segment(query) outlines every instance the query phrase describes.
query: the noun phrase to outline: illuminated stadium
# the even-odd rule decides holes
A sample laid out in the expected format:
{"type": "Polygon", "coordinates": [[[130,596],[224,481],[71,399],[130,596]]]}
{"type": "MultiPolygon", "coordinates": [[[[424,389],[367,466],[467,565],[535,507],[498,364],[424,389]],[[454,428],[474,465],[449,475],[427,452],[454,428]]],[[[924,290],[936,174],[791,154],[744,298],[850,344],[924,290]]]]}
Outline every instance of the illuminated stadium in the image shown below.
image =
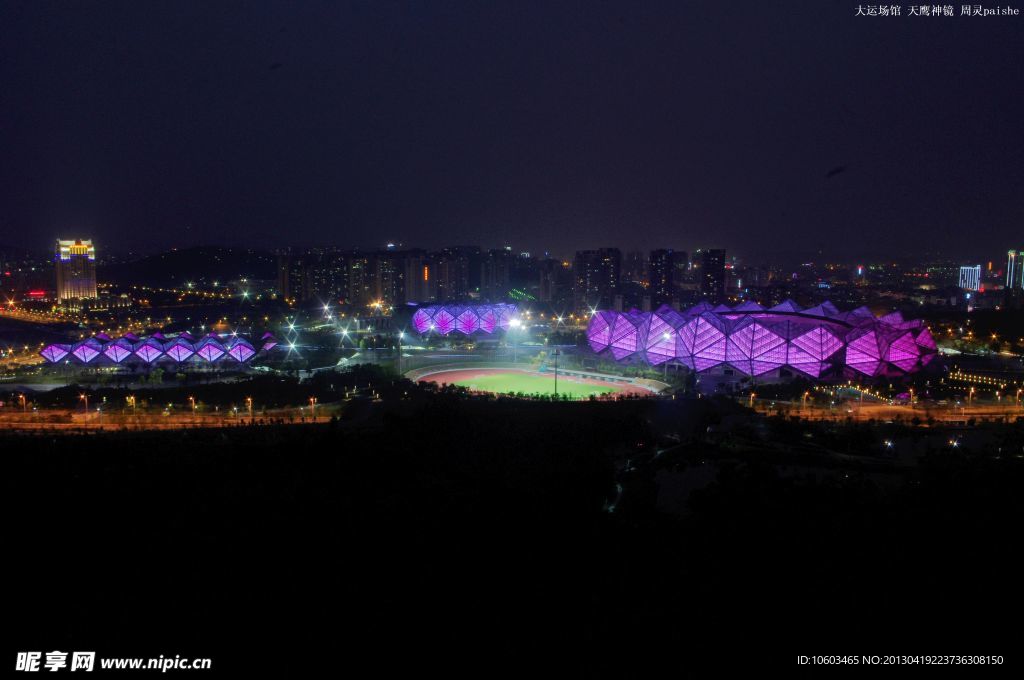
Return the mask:
{"type": "Polygon", "coordinates": [[[484,305],[444,305],[423,307],[417,310],[412,317],[412,323],[416,332],[421,334],[434,333],[441,335],[448,335],[454,331],[468,336],[478,332],[489,334],[508,329],[517,308],[516,304],[499,303],[484,305]]]}
{"type": "Polygon", "coordinates": [[[177,365],[188,363],[202,365],[245,364],[261,353],[269,352],[277,346],[277,340],[269,333],[262,335],[258,348],[250,341],[242,336],[232,335],[223,338],[214,332],[198,339],[185,331],[168,338],[159,332],[143,339],[129,333],[115,340],[102,333],[74,344],[50,344],[39,353],[51,364],[63,362],[93,366],[109,366],[139,364],[150,366],[162,363],[177,365]]]}
{"type": "Polygon", "coordinates": [[[936,343],[922,320],[905,320],[898,311],[877,318],[865,307],[842,313],[830,301],[804,310],[789,300],[769,309],[749,301],[732,308],[703,303],[680,313],[665,305],[651,313],[596,311],[587,328],[588,345],[596,352],[620,362],[644,362],[652,366],[673,362],[700,373],[733,369],[746,376],[784,376],[789,369],[812,378],[852,376],[897,376],[916,372],[933,360],[937,353],[936,343]]]}

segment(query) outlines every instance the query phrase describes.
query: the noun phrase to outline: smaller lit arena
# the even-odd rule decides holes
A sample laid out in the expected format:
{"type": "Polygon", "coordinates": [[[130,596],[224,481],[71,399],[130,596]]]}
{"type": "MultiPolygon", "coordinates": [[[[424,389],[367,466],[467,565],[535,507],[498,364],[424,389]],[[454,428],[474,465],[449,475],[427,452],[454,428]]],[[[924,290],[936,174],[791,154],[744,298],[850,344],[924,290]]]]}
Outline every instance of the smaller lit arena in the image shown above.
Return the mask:
{"type": "Polygon", "coordinates": [[[40,353],[49,364],[72,363],[79,366],[105,367],[124,366],[144,367],[193,365],[206,367],[215,366],[243,366],[262,353],[264,355],[277,347],[278,341],[269,333],[265,333],[257,344],[236,334],[222,336],[214,332],[198,338],[185,331],[172,336],[166,336],[160,333],[141,338],[130,333],[116,339],[102,333],[72,344],[49,344],[40,353]]]}
{"type": "MultiPolygon", "coordinates": [[[[440,385],[456,385],[475,392],[532,396],[554,396],[556,392],[555,376],[553,372],[519,368],[482,368],[436,369],[421,370],[408,377],[421,382],[430,382],[440,385]]],[[[651,396],[659,392],[664,386],[656,381],[640,381],[575,371],[559,371],[557,376],[557,396],[571,399],[587,399],[592,397],[651,396]]]]}

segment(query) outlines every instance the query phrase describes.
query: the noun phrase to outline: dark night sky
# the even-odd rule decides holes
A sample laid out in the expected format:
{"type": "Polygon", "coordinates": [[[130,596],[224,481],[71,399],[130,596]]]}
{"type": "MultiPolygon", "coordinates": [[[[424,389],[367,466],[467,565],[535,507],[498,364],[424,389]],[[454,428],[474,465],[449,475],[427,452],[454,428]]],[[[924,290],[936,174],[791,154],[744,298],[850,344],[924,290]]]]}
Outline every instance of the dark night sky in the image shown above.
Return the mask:
{"type": "Polygon", "coordinates": [[[0,14],[0,244],[44,249],[56,235],[82,235],[140,250],[199,244],[274,246],[289,244],[381,245],[388,239],[426,247],[464,243],[558,252],[609,244],[630,248],[722,246],[748,256],[791,249],[905,254],[928,249],[994,259],[1024,240],[1024,17],[854,18],[857,2],[787,0],[783,2],[451,2],[68,2],[3,0],[0,14]]]}

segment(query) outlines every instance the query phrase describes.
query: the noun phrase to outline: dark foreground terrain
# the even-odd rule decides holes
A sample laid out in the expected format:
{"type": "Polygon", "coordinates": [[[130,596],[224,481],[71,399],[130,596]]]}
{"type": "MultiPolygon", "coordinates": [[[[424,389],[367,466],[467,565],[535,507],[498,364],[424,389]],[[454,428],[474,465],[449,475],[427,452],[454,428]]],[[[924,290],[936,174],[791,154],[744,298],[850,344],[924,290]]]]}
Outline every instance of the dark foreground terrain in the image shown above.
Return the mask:
{"type": "Polygon", "coordinates": [[[1021,647],[1020,527],[1024,514],[1024,466],[1018,456],[937,451],[885,483],[855,469],[793,475],[749,452],[723,457],[721,447],[696,439],[674,467],[682,471],[704,452],[717,459],[714,481],[689,495],[686,512],[669,515],[659,508],[653,470],[622,473],[657,447],[658,405],[647,402],[608,404],[479,403],[441,398],[359,424],[252,426],[209,431],[2,439],[7,641],[10,650],[97,650],[102,656],[212,656],[215,671],[283,677],[401,671],[477,673],[515,669],[582,677],[661,666],[680,676],[697,667],[795,670],[798,654],[1002,654],[1012,664],[1021,647]]]}

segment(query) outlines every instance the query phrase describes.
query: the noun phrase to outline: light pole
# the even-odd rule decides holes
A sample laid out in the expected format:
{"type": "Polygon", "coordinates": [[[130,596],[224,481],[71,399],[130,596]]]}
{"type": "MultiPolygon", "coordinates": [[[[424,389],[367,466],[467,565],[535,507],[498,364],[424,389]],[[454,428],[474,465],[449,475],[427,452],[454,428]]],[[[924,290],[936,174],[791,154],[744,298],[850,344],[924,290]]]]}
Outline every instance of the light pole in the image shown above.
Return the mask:
{"type": "Polygon", "coordinates": [[[556,348],[553,353],[554,361],[554,394],[557,400],[558,390],[557,392],[558,362],[558,357],[560,353],[559,349],[556,348]]]}
{"type": "Polygon", "coordinates": [[[514,333],[517,329],[521,327],[521,322],[519,318],[514,318],[510,320],[509,325],[510,330],[509,333],[512,337],[514,355],[513,359],[513,363],[517,363],[517,344],[514,333]]]}
{"type": "MultiPolygon", "coordinates": [[[[24,394],[19,394],[19,399],[23,409],[23,413],[27,413],[27,402],[26,398],[24,394]]],[[[1019,390],[1018,392],[1018,398],[1019,396],[1019,390]]]]}
{"type": "Polygon", "coordinates": [[[315,408],[317,401],[316,397],[310,397],[309,401],[311,406],[311,417],[314,423],[316,419],[316,415],[315,408]]]}
{"type": "Polygon", "coordinates": [[[398,335],[398,353],[397,362],[398,372],[400,376],[402,372],[401,361],[402,363],[402,341],[404,337],[404,331],[400,331],[398,335]]]}
{"type": "Polygon", "coordinates": [[[196,411],[196,404],[194,396],[189,396],[188,399],[191,405],[192,417],[193,422],[195,421],[196,411]]]}
{"type": "Polygon", "coordinates": [[[251,422],[253,418],[253,401],[251,397],[246,397],[246,402],[249,415],[251,422]]]}

